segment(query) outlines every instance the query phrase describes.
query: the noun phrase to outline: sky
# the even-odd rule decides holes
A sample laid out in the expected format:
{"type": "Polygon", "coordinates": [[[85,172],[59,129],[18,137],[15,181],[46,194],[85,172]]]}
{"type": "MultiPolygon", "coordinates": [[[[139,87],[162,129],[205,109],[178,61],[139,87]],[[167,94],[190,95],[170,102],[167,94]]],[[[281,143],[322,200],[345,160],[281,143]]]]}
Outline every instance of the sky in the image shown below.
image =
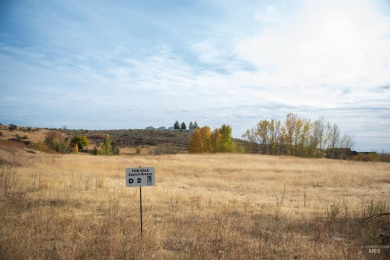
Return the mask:
{"type": "Polygon", "coordinates": [[[390,0],[163,0],[73,0],[0,0],[0,123],[39,127],[79,129],[142,129],[149,126],[172,126],[176,120],[188,124],[192,121],[215,128],[225,124],[232,126],[234,137],[239,137],[248,129],[255,127],[260,120],[278,119],[283,121],[288,113],[295,113],[300,117],[315,120],[322,116],[330,123],[337,124],[342,133],[353,136],[357,151],[390,151],[390,0]]]}

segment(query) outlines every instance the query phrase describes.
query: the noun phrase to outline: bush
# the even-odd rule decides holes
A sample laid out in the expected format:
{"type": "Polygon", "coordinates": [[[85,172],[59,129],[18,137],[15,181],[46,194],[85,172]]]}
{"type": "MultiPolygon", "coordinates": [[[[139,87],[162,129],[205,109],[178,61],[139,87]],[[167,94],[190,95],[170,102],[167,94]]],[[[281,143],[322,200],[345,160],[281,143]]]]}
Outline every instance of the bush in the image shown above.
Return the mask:
{"type": "Polygon", "coordinates": [[[12,131],[17,130],[18,127],[15,125],[14,124],[10,124],[8,127],[9,130],[12,131]]]}
{"type": "Polygon", "coordinates": [[[50,148],[46,143],[42,142],[37,142],[39,143],[32,144],[31,147],[32,148],[36,150],[41,151],[47,153],[52,153],[55,151],[51,149],[50,148]]]}
{"type": "Polygon", "coordinates": [[[71,141],[72,146],[77,146],[79,150],[81,150],[85,148],[89,145],[89,141],[87,136],[83,135],[78,135],[74,137],[73,137],[71,141]]]}
{"type": "Polygon", "coordinates": [[[374,153],[369,152],[371,153],[358,153],[358,154],[353,156],[351,159],[355,161],[363,161],[367,162],[372,161],[377,161],[378,159],[377,153],[372,152],[374,153]]]}
{"type": "Polygon", "coordinates": [[[100,151],[98,151],[98,154],[105,155],[119,155],[120,152],[119,147],[117,147],[115,143],[111,138],[109,135],[106,135],[104,139],[104,144],[103,142],[102,147],[100,151]]]}
{"type": "Polygon", "coordinates": [[[49,148],[59,153],[67,153],[69,149],[70,140],[67,138],[65,136],[62,132],[58,131],[51,131],[46,134],[45,142],[49,148]]]}
{"type": "Polygon", "coordinates": [[[136,153],[140,155],[148,155],[150,151],[150,148],[146,146],[147,147],[143,146],[137,146],[136,149],[136,153]]]}

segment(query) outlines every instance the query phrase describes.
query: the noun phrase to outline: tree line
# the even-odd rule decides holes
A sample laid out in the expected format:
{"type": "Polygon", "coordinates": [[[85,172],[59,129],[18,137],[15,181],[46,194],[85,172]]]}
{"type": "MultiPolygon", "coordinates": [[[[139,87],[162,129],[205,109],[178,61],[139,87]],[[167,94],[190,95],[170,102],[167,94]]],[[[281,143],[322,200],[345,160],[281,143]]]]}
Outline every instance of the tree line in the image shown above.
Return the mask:
{"type": "Polygon", "coordinates": [[[273,155],[287,155],[303,157],[315,157],[319,158],[325,156],[332,158],[346,158],[350,155],[351,149],[354,144],[354,138],[347,134],[342,134],[339,127],[335,124],[327,122],[323,116],[314,121],[304,118],[300,118],[297,114],[288,113],[284,121],[274,119],[268,120],[260,120],[255,127],[247,130],[242,136],[244,145],[235,144],[232,137],[232,129],[229,125],[225,125],[212,131],[208,126],[194,128],[195,129],[191,136],[188,149],[189,153],[239,152],[258,153],[273,155]]]}
{"type": "MultiPolygon", "coordinates": [[[[187,126],[183,121],[180,125],[179,121],[176,121],[174,124],[174,130],[187,130],[187,126]]],[[[193,123],[192,121],[189,123],[188,130],[193,130],[199,127],[198,126],[198,125],[196,121],[193,123]]]]}
{"type": "Polygon", "coordinates": [[[242,135],[242,139],[246,142],[245,148],[246,152],[276,155],[288,155],[304,157],[322,157],[326,150],[330,158],[335,158],[337,152],[343,149],[350,151],[354,144],[354,139],[352,136],[345,134],[342,135],[338,126],[325,121],[324,117],[320,117],[318,120],[312,121],[309,119],[301,118],[297,115],[293,113],[288,113],[284,121],[274,119],[268,120],[260,120],[254,128],[248,130],[242,135]]]}

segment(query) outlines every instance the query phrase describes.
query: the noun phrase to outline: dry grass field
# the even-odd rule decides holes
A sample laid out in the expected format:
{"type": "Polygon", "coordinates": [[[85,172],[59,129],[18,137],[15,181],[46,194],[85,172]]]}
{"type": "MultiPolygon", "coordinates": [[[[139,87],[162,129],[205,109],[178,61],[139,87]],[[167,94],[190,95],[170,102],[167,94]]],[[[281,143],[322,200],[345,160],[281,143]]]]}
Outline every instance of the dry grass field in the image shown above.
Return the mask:
{"type": "Polygon", "coordinates": [[[390,217],[377,214],[390,212],[390,163],[374,163],[237,154],[140,156],[94,156],[78,154],[60,155],[28,152],[8,147],[0,147],[0,259],[389,259],[390,253],[389,245],[390,217]],[[139,189],[125,187],[125,168],[152,165],[156,170],[156,186],[142,188],[144,237],[140,238],[139,189]]]}

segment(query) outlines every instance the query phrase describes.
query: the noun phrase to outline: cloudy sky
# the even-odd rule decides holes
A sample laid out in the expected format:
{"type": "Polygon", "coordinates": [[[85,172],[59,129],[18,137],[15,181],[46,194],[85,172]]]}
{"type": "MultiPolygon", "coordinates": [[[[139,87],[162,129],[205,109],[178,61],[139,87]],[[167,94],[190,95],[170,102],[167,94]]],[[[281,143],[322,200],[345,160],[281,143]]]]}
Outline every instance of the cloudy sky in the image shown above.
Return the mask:
{"type": "Polygon", "coordinates": [[[341,132],[355,136],[357,150],[390,150],[390,0],[384,0],[194,0],[117,0],[43,1],[23,0],[1,0],[0,8],[0,123],[40,127],[61,127],[91,129],[121,129],[170,126],[177,120],[183,122],[197,121],[199,125],[208,125],[212,128],[225,124],[232,125],[234,137],[239,137],[246,129],[254,127],[259,120],[275,118],[283,121],[287,113],[292,112],[301,117],[315,120],[323,115],[327,121],[338,124],[341,132]]]}

